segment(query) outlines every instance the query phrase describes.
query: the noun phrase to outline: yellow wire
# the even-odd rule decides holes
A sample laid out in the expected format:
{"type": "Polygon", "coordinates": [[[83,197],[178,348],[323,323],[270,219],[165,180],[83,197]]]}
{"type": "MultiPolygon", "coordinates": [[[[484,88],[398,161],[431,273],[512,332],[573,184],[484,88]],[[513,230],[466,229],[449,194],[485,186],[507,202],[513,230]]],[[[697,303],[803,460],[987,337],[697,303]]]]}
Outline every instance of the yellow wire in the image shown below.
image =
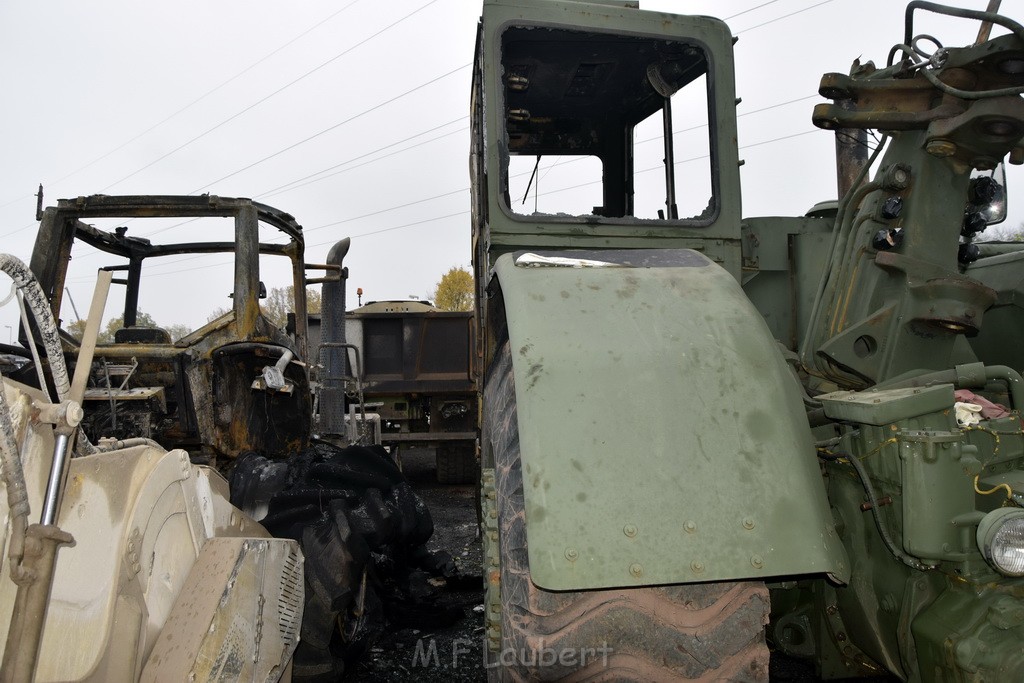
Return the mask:
{"type": "Polygon", "coordinates": [[[881,443],[875,448],[860,456],[860,459],[863,460],[879,452],[883,448],[888,445],[898,443],[898,438],[893,437],[881,443]]]}
{"type": "Polygon", "coordinates": [[[1012,501],[1013,492],[1012,488],[1007,484],[1005,483],[1000,484],[989,490],[985,491],[980,490],[979,485],[980,474],[974,477],[974,490],[981,495],[989,495],[994,493],[1001,489],[1005,489],[1007,493],[1007,499],[1012,501]]]}

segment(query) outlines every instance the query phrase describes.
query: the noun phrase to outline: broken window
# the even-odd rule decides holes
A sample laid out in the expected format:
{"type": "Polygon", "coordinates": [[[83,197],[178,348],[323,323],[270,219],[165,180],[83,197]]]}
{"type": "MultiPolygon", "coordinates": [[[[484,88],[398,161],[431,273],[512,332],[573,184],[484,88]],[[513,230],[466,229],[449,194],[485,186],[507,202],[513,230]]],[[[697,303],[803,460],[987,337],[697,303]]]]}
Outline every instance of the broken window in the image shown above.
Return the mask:
{"type": "Polygon", "coordinates": [[[690,225],[708,225],[715,215],[715,161],[712,137],[707,53],[700,45],[638,36],[535,27],[511,27],[502,34],[503,143],[502,150],[503,191],[507,210],[522,216],[544,215],[587,220],[630,218],[678,222],[690,225]]]}

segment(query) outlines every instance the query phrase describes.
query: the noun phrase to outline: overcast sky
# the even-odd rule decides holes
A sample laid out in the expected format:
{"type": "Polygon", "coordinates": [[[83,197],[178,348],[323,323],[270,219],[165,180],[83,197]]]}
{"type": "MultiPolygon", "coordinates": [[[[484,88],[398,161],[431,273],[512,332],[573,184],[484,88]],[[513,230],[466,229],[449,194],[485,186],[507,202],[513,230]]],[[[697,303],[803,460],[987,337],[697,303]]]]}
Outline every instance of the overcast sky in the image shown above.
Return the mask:
{"type": "MultiPolygon", "coordinates": [[[[307,231],[307,261],[322,261],[330,244],[351,236],[349,306],[355,306],[355,287],[364,289],[364,301],[428,296],[441,274],[453,266],[469,265],[468,92],[479,3],[465,0],[312,0],[290,3],[249,0],[142,2],[135,0],[4,0],[0,12],[0,249],[28,261],[35,233],[35,189],[42,181],[47,205],[61,198],[92,194],[213,194],[254,198],[292,213],[307,231]]],[[[902,40],[904,3],[879,0],[735,0],[727,2],[641,0],[641,8],[725,17],[740,39],[735,49],[740,120],[744,215],[797,215],[835,193],[832,134],[814,129],[809,119],[822,72],[846,72],[856,56],[883,66],[890,46],[902,40]]],[[[165,266],[161,295],[144,306],[161,324],[201,324],[211,309],[225,305],[230,273],[221,260],[165,266]]],[[[937,19],[918,12],[918,32],[934,33],[948,47],[974,41],[977,23],[937,19]]],[[[69,288],[84,316],[98,259],[74,277],[69,288]]],[[[1011,172],[1010,225],[1022,222],[1024,208],[1016,202],[1023,179],[1011,172]]],[[[12,304],[0,311],[0,340],[6,342],[16,317],[12,304]]],[[[1003,0],[1003,12],[1021,22],[1024,1],[1003,0]]],[[[956,5],[984,10],[985,0],[959,0],[956,5]]],[[[130,234],[146,235],[152,228],[130,226],[130,234]]],[[[188,225],[177,234],[189,238],[188,225]]]]}

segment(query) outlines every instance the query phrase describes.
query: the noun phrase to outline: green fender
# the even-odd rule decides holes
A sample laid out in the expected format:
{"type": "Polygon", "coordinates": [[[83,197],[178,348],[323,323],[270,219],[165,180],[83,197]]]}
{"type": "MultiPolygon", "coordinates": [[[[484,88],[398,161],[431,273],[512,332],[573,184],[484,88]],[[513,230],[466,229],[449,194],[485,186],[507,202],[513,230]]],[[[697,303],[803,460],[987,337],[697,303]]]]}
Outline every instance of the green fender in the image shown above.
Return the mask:
{"type": "Polygon", "coordinates": [[[523,252],[501,256],[495,266],[506,309],[516,391],[531,579],[543,589],[560,590],[748,579],[824,573],[846,583],[850,564],[835,530],[797,384],[763,320],[730,274],[696,251],[658,250],[541,252],[540,256],[600,261],[612,267],[528,266],[523,252]]]}

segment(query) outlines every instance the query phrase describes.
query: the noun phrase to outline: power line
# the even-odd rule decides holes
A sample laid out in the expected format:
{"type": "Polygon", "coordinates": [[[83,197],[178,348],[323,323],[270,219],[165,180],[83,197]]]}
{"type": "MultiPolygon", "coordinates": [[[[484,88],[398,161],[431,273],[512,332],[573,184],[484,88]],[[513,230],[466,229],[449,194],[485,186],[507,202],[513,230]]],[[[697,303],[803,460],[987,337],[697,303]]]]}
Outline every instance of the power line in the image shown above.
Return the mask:
{"type": "Polygon", "coordinates": [[[297,142],[283,148],[259,160],[230,173],[188,193],[194,194],[202,191],[216,184],[239,174],[336,129],[398,100],[423,88],[433,84],[472,65],[465,64],[410,89],[396,96],[391,98],[297,142]]]}
{"type": "Polygon", "coordinates": [[[160,121],[119,146],[76,170],[52,182],[55,184],[63,181],[103,160],[168,122],[247,73],[337,16],[360,0],[352,0],[352,1],[280,46],[245,68],[160,121]]]}
{"type": "Polygon", "coordinates": [[[828,4],[834,0],[823,0],[823,1],[796,11],[790,13],[764,22],[737,32],[736,36],[751,31],[802,13],[823,5],[828,4]]]}
{"type": "Polygon", "coordinates": [[[34,192],[24,195],[20,196],[5,203],[0,206],[0,208],[5,208],[16,203],[35,196],[34,192]]]}
{"type": "MultiPolygon", "coordinates": [[[[468,209],[454,213],[416,221],[400,225],[374,230],[368,232],[351,235],[348,236],[352,238],[364,237],[411,227],[441,220],[464,216],[470,213],[468,209]]],[[[327,241],[306,245],[311,247],[322,246],[333,243],[337,240],[327,240],[327,241]]]]}
{"type": "Polygon", "coordinates": [[[459,194],[469,191],[469,187],[459,189],[422,199],[364,214],[340,220],[310,228],[304,231],[306,234],[329,227],[332,227],[374,216],[396,210],[459,194]]]}
{"type": "Polygon", "coordinates": [[[246,113],[344,56],[412,17],[439,0],[431,0],[423,5],[368,37],[344,50],[328,60],[253,103],[231,116],[140,168],[139,168],[101,190],[103,192],[149,168],[246,113]]]}
{"type": "MultiPolygon", "coordinates": [[[[330,170],[423,135],[464,119],[464,116],[453,120],[356,157],[328,169],[311,174],[253,197],[262,198],[282,193],[305,186],[395,155],[465,130],[464,128],[432,138],[417,144],[339,171],[298,185],[296,184],[330,170]]],[[[306,229],[305,234],[328,227],[332,227],[396,210],[469,191],[468,186],[452,191],[407,203],[390,207],[365,214],[306,229]]],[[[777,103],[739,114],[738,117],[748,116],[814,98],[816,94],[777,103]]],[[[156,230],[141,236],[148,237],[200,220],[199,218],[192,218],[156,230]]],[[[674,136],[683,133],[706,128],[707,123],[673,132],[674,136]]],[[[637,141],[637,145],[660,140],[660,135],[637,141]]],[[[560,157],[556,164],[566,165],[582,160],[578,159],[568,160],[560,157]]],[[[545,174],[552,169],[554,165],[545,170],[545,174]]]]}
{"type": "MultiPolygon", "coordinates": [[[[410,140],[433,131],[463,120],[465,117],[460,118],[421,132],[398,141],[386,145],[364,155],[358,156],[326,169],[312,173],[303,177],[265,191],[265,193],[261,193],[254,197],[267,198],[284,194],[288,191],[309,185],[335,176],[388,158],[406,152],[423,145],[466,130],[466,128],[461,128],[457,130],[439,135],[410,146],[404,147],[397,151],[387,155],[370,160],[365,163],[349,167],[328,175],[321,175],[332,170],[340,168],[360,159],[364,158],[382,151],[397,144],[410,140]]],[[[816,99],[819,95],[806,95],[808,96],[801,97],[763,106],[761,109],[753,110],[736,115],[736,119],[780,108],[778,106],[783,106],[812,99],[816,99]]],[[[708,127],[708,123],[675,131],[672,135],[676,135],[708,127]]],[[[637,144],[663,139],[659,137],[650,137],[642,140],[638,140],[637,144]]],[[[551,167],[547,169],[550,171],[551,167]]]]}
{"type": "MultiPolygon", "coordinates": [[[[359,159],[441,128],[461,120],[466,117],[461,117],[447,123],[417,134],[354,158],[259,194],[255,197],[267,198],[322,181],[340,174],[401,153],[468,129],[464,128],[431,138],[420,143],[348,168],[326,175],[320,175],[339,168],[359,159]]],[[[738,114],[737,118],[743,117],[811,99],[817,99],[817,95],[807,96],[773,104],[761,108],[738,114]]],[[[673,135],[706,128],[707,124],[700,125],[675,131],[673,135]]],[[[662,139],[658,136],[640,140],[635,144],[641,144],[662,139]]],[[[545,172],[546,173],[553,167],[549,167],[545,172]]],[[[569,161],[564,163],[573,163],[569,161]]]]}
{"type": "MultiPolygon", "coordinates": [[[[393,226],[350,235],[352,238],[369,236],[467,215],[469,211],[465,210],[445,215],[433,217],[393,226]]],[[[819,128],[801,132],[740,146],[740,150],[758,147],[819,132],[819,128]]],[[[147,271],[147,275],[152,276],[168,275],[228,265],[233,260],[228,260],[215,264],[206,264],[185,269],[176,269],[172,271],[160,272],[147,271]]],[[[539,193],[542,197],[602,183],[601,179],[539,193]]],[[[304,230],[306,234],[323,228],[330,227],[356,219],[354,218],[320,225],[304,230]]],[[[430,198],[391,208],[401,208],[465,191],[461,189],[430,198]]],[[[709,158],[710,154],[704,154],[678,161],[674,165],[679,165],[709,158]]],[[[164,264],[168,266],[202,257],[207,255],[192,255],[164,264]]],[[[639,174],[662,170],[664,165],[658,165],[635,172],[639,174]]],[[[332,244],[335,240],[327,240],[322,242],[307,244],[307,248],[332,244]]],[[[387,209],[357,217],[362,218],[383,213],[392,209],[387,209]]],[[[68,282],[86,281],[75,279],[68,282]]]]}
{"type": "Polygon", "coordinates": [[[728,21],[747,13],[764,7],[773,4],[779,0],[769,0],[769,1],[742,11],[727,17],[723,18],[723,21],[728,21]]]}
{"type": "Polygon", "coordinates": [[[322,181],[377,162],[437,141],[455,134],[465,132],[469,127],[464,127],[457,130],[437,136],[421,142],[369,160],[359,164],[345,168],[304,183],[295,185],[286,189],[267,195],[259,195],[259,197],[272,197],[322,181]]]}
{"type": "MultiPolygon", "coordinates": [[[[207,189],[216,184],[252,168],[296,147],[306,143],[349,122],[411,93],[421,88],[431,84],[458,71],[472,65],[467,64],[403,93],[400,95],[319,132],[294,144],[279,150],[268,156],[194,190],[190,194],[200,192],[207,189]]],[[[819,3],[747,29],[748,31],[800,13],[834,0],[825,0],[819,3]]],[[[317,175],[331,169],[315,173],[302,179],[271,190],[258,196],[268,196],[288,186],[317,175]]],[[[732,18],[753,10],[772,4],[778,0],[770,0],[770,1],[731,16],[732,18]]],[[[309,184],[324,179],[320,178],[316,180],[311,180],[309,184]]],[[[809,96],[801,99],[809,99],[815,96],[809,96]]]]}
{"type": "MultiPolygon", "coordinates": [[[[198,97],[168,116],[120,145],[88,163],[48,184],[57,184],[100,162],[168,122],[234,81],[342,13],[360,0],[352,1],[278,47],[221,83],[198,97]]],[[[34,195],[30,193],[1,205],[1,209],[34,195]]]]}
{"type": "Polygon", "coordinates": [[[0,235],[0,239],[8,237],[33,227],[37,225],[33,222],[23,227],[0,235]]]}
{"type": "MultiPolygon", "coordinates": [[[[437,136],[408,147],[322,177],[315,177],[322,174],[384,150],[424,135],[465,119],[463,116],[347,160],[339,164],[303,177],[254,196],[260,198],[269,197],[312,184],[384,159],[465,130],[464,128],[437,136]]],[[[307,233],[316,230],[387,212],[466,191],[468,187],[405,204],[387,208],[367,214],[308,229],[307,233]]],[[[816,94],[780,102],[738,114],[737,119],[818,97],[816,94]]],[[[198,220],[194,218],[157,229],[141,236],[149,237],[198,220]]],[[[705,128],[707,123],[673,132],[675,135],[705,128]]],[[[33,227],[35,222],[24,227],[0,236],[1,239],[33,227]]],[[[662,139],[658,136],[637,141],[636,145],[662,139]]],[[[565,164],[573,163],[578,160],[559,160],[565,164]]],[[[549,167],[545,173],[553,168],[549,167]]]]}
{"type": "MultiPolygon", "coordinates": [[[[343,162],[257,194],[258,197],[269,197],[284,191],[308,185],[333,176],[333,174],[310,180],[316,177],[347,165],[358,160],[377,153],[464,120],[466,116],[461,116],[455,119],[392,143],[349,159],[343,162]]],[[[458,130],[435,137],[413,146],[400,150],[396,153],[404,152],[424,144],[441,139],[449,135],[467,130],[466,126],[458,130]]],[[[392,155],[390,154],[385,156],[374,159],[367,163],[385,158],[392,155]]],[[[346,171],[363,166],[363,164],[349,168],[343,170],[346,171]]]]}

